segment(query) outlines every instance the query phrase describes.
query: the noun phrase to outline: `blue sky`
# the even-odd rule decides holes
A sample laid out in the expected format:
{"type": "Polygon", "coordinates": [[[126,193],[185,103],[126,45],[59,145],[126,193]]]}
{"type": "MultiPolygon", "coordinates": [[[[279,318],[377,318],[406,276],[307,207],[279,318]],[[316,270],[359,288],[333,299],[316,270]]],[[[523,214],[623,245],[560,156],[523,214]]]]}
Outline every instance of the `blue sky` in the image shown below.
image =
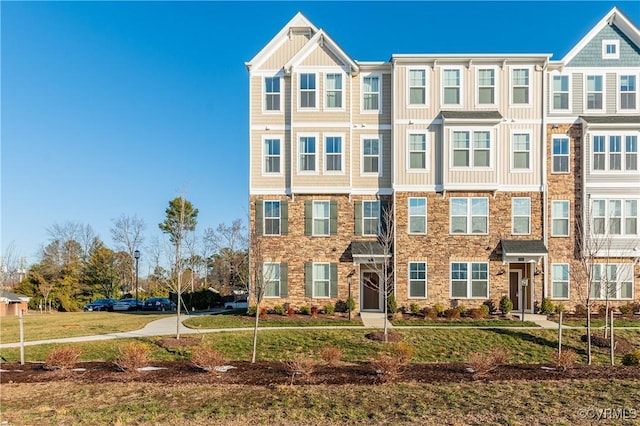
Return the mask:
{"type": "Polygon", "coordinates": [[[113,219],[123,214],[142,217],[147,224],[147,240],[159,233],[158,226],[170,199],[182,194],[200,210],[198,231],[248,215],[248,75],[244,65],[300,10],[317,26],[324,29],[355,60],[388,60],[393,53],[549,53],[561,58],[616,4],[634,23],[640,24],[640,0],[615,2],[136,2],[1,2],[1,244],[3,253],[12,242],[15,253],[26,257],[29,263],[37,261],[40,247],[48,243],[47,227],[69,221],[90,225],[107,245],[112,244],[109,230],[113,219]]]}

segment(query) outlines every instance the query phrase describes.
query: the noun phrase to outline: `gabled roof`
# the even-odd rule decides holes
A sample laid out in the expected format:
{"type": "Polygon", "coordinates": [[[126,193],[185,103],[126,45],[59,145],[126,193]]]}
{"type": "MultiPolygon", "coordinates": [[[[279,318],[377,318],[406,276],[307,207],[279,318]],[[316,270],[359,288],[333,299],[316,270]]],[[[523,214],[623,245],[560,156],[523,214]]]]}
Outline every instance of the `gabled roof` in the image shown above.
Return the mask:
{"type": "Polygon", "coordinates": [[[504,256],[527,256],[544,255],[548,253],[548,251],[542,240],[501,240],[502,248],[504,256]]]}
{"type": "Polygon", "coordinates": [[[338,45],[325,31],[321,29],[305,44],[303,48],[294,55],[284,66],[285,72],[289,72],[292,68],[299,64],[307,57],[318,47],[325,47],[334,54],[337,58],[341,60],[344,65],[348,66],[352,71],[357,72],[359,68],[358,64],[338,46],[338,45]]]}
{"type": "Polygon", "coordinates": [[[11,302],[15,303],[16,302],[21,302],[23,301],[28,302],[30,299],[30,297],[18,294],[4,290],[0,290],[0,301],[11,302]]]}
{"type": "Polygon", "coordinates": [[[271,40],[256,56],[248,62],[244,63],[249,70],[253,67],[257,67],[268,59],[275,51],[279,47],[288,40],[290,31],[295,28],[309,28],[314,35],[319,29],[312,23],[299,11],[271,40]]]}
{"type": "Polygon", "coordinates": [[[638,46],[640,46],[640,31],[617,7],[613,7],[561,60],[564,64],[569,63],[594,37],[608,25],[614,25],[628,37],[632,41],[638,46]]]}

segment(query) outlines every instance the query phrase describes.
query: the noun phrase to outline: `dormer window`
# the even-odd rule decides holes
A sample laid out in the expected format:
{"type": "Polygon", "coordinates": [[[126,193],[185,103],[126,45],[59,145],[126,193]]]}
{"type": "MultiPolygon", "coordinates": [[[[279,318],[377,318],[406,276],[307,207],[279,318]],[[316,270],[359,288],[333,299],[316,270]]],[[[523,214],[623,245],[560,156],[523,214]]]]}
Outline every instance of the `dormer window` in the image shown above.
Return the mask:
{"type": "Polygon", "coordinates": [[[619,40],[602,40],[602,59],[619,59],[619,40]]]}

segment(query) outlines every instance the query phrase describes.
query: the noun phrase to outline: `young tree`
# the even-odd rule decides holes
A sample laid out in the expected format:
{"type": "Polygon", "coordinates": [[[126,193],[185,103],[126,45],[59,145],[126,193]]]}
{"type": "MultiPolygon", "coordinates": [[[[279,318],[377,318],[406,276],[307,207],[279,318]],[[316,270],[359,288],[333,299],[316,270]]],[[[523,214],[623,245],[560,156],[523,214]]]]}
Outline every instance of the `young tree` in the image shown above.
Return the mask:
{"type": "Polygon", "coordinates": [[[181,196],[169,201],[169,207],[165,210],[166,216],[165,221],[160,223],[159,227],[164,233],[169,235],[169,238],[174,247],[174,264],[175,290],[178,298],[177,305],[176,336],[176,340],[180,338],[180,324],[181,300],[184,289],[182,287],[182,249],[185,239],[189,232],[194,232],[197,222],[198,209],[194,208],[191,202],[181,196]]]}

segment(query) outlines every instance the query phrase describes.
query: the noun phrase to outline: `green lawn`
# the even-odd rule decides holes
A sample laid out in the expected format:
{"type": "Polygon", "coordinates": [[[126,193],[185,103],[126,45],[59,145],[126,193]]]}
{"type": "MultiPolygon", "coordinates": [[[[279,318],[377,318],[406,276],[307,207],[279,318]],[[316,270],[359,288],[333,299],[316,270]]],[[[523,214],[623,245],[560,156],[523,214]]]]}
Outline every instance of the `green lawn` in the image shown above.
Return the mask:
{"type": "MultiPolygon", "coordinates": [[[[640,319],[618,319],[614,317],[614,327],[640,327],[640,319]]],[[[563,319],[563,325],[571,326],[576,327],[586,327],[586,319],[577,320],[577,319],[563,319]]],[[[591,319],[591,326],[595,328],[598,327],[604,327],[605,323],[604,319],[591,319]]]]}
{"type": "MultiPolygon", "coordinates": [[[[354,316],[350,322],[347,318],[337,316],[333,317],[324,317],[314,318],[310,316],[289,318],[285,316],[279,317],[270,316],[270,318],[259,319],[259,327],[305,327],[328,326],[361,326],[363,325],[359,317],[354,316]]],[[[213,329],[236,328],[254,328],[255,317],[231,312],[226,312],[220,314],[196,316],[183,322],[185,326],[195,329],[213,329]]]]}
{"type": "Polygon", "coordinates": [[[494,319],[474,320],[470,319],[452,320],[427,320],[420,318],[410,318],[412,319],[393,320],[392,323],[395,326],[437,327],[517,327],[538,327],[534,322],[503,319],[494,319]]]}

